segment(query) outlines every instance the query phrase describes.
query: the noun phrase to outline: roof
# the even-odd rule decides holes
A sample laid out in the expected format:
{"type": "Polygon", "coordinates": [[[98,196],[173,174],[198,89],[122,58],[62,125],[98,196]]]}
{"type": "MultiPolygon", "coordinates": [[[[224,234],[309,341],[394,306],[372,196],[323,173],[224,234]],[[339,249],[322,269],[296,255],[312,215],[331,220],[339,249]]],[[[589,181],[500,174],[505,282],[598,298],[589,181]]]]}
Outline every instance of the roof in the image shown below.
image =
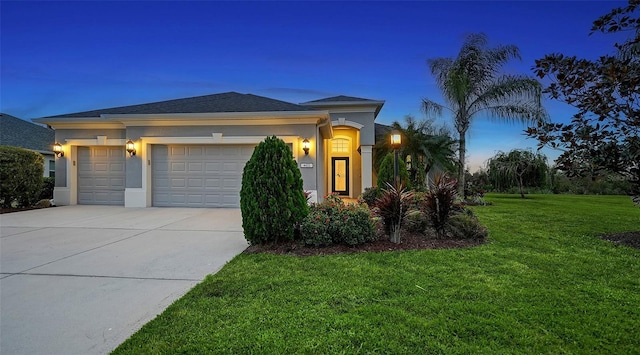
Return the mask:
{"type": "Polygon", "coordinates": [[[313,111],[313,109],[308,107],[260,96],[249,94],[242,94],[235,92],[223,93],[164,101],[142,104],[110,108],[51,116],[45,118],[70,117],[99,117],[106,114],[164,114],[187,113],[210,113],[233,112],[264,112],[287,111],[313,111]]]}
{"type": "Polygon", "coordinates": [[[318,109],[323,108],[341,108],[354,106],[359,107],[368,107],[375,106],[375,116],[376,118],[385,102],[386,101],[380,100],[374,100],[348,96],[341,95],[307,102],[299,104],[306,106],[318,109]]]}
{"type": "Polygon", "coordinates": [[[19,147],[44,152],[51,152],[55,139],[55,134],[54,130],[28,122],[19,118],[6,114],[0,112],[0,145],[19,147]]]}
{"type": "Polygon", "coordinates": [[[331,102],[360,102],[364,103],[368,102],[375,103],[379,102],[376,100],[367,99],[355,97],[341,95],[322,99],[305,102],[304,104],[320,103],[331,102]]]}

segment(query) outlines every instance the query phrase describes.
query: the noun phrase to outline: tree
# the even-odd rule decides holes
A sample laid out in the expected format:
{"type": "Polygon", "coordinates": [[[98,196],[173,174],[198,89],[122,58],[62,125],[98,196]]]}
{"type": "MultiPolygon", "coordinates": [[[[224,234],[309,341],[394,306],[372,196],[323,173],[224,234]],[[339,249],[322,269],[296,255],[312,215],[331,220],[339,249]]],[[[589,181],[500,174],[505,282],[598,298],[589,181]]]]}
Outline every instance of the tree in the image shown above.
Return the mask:
{"type": "Polygon", "coordinates": [[[240,193],[240,202],[245,238],[252,244],[261,244],[271,242],[277,243],[282,239],[289,240],[294,239],[294,227],[301,222],[308,213],[308,207],[304,193],[301,175],[290,149],[285,142],[274,136],[268,137],[255,148],[252,156],[245,166],[242,178],[242,185],[240,193]]]}
{"type": "Polygon", "coordinates": [[[604,55],[595,60],[580,59],[574,56],[565,56],[561,54],[550,54],[541,59],[536,60],[534,70],[538,77],[550,79],[551,83],[543,92],[578,109],[569,124],[557,123],[540,123],[535,127],[531,127],[526,131],[529,136],[539,139],[539,149],[546,145],[564,151],[556,161],[557,167],[571,177],[576,176],[589,177],[593,180],[607,173],[613,173],[621,175],[631,183],[631,192],[636,203],[640,204],[640,21],[638,11],[639,0],[633,0],[625,7],[616,9],[594,21],[590,32],[614,33],[631,30],[632,34],[624,43],[614,45],[615,53],[611,55],[604,55]]]}
{"type": "Polygon", "coordinates": [[[498,46],[491,48],[487,46],[487,37],[483,34],[471,34],[466,39],[456,58],[441,58],[429,59],[427,62],[446,103],[442,105],[428,98],[423,99],[423,108],[426,113],[441,115],[446,108],[453,116],[454,126],[458,133],[458,194],[464,196],[465,181],[464,177],[465,169],[466,135],[474,118],[483,114],[493,119],[530,123],[546,120],[547,115],[541,104],[541,96],[542,86],[536,79],[520,75],[501,74],[501,69],[510,59],[520,59],[519,50],[515,45],[498,46]]]}
{"type": "MultiPolygon", "coordinates": [[[[410,156],[411,164],[409,171],[411,183],[413,187],[426,186],[425,179],[427,175],[433,167],[437,166],[450,172],[456,168],[454,149],[456,142],[451,136],[446,126],[435,127],[433,120],[418,120],[412,116],[406,115],[404,125],[395,120],[392,124],[391,128],[399,131],[402,136],[402,145],[399,154],[403,162],[407,162],[410,156]]],[[[387,139],[383,139],[378,142],[376,146],[376,160],[375,165],[378,171],[383,158],[392,150],[387,139]]]]}
{"type": "MultiPolygon", "coordinates": [[[[377,180],[377,185],[380,190],[386,189],[388,184],[395,186],[397,184],[394,180],[395,176],[394,167],[394,153],[390,152],[385,156],[382,162],[378,171],[377,180]]],[[[409,174],[408,174],[404,160],[399,159],[398,164],[398,173],[400,180],[401,184],[406,187],[411,188],[409,174]]]]}
{"type": "Polygon", "coordinates": [[[487,164],[489,178],[498,191],[516,185],[519,187],[521,197],[525,198],[524,191],[524,187],[542,186],[545,182],[548,170],[547,159],[544,155],[526,150],[515,149],[507,153],[500,152],[490,159],[487,164]]]}

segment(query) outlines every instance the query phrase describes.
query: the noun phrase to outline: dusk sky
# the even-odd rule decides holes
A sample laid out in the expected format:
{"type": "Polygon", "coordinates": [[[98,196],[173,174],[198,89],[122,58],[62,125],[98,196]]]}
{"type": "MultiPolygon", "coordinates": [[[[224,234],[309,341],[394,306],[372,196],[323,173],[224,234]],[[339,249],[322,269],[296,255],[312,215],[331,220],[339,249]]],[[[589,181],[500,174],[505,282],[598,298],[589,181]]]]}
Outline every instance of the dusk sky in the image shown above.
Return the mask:
{"type": "MultiPolygon", "coordinates": [[[[1,21],[1,78],[0,111],[27,120],[45,116],[233,91],[253,94],[296,103],[338,95],[345,95],[387,101],[375,122],[388,124],[407,115],[426,118],[420,109],[421,99],[426,97],[443,102],[425,63],[428,58],[455,57],[466,35],[475,32],[486,32],[491,44],[514,44],[521,49],[522,60],[505,67],[507,72],[532,75],[534,60],[554,52],[590,58],[612,53],[615,36],[599,34],[588,36],[593,20],[626,3],[619,1],[490,1],[352,2],[63,2],[2,1],[0,5],[1,21]]],[[[472,172],[497,152],[518,148],[536,148],[537,141],[524,138],[525,125],[501,123],[477,117],[470,131],[467,154],[472,172]]],[[[575,111],[567,105],[546,98],[545,105],[553,121],[567,122],[575,111]]],[[[450,116],[437,119],[450,125],[450,116]]],[[[551,159],[559,153],[545,150],[551,159]]]]}

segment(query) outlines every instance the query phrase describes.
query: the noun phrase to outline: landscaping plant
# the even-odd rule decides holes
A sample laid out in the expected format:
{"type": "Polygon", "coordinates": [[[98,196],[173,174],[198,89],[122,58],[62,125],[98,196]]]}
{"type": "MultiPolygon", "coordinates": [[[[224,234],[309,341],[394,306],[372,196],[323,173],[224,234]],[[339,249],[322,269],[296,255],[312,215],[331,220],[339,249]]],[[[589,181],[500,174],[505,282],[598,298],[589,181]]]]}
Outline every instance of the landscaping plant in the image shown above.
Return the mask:
{"type": "Polygon", "coordinates": [[[387,183],[387,188],[383,190],[381,195],[378,199],[375,206],[384,223],[386,232],[390,236],[390,240],[395,243],[400,243],[401,224],[408,212],[412,197],[414,193],[413,191],[407,191],[402,184],[395,186],[387,183]]]}
{"type": "Polygon", "coordinates": [[[2,208],[17,207],[29,207],[33,205],[37,202],[42,190],[43,180],[43,158],[41,154],[23,148],[4,146],[0,146],[0,204],[2,208]]]}
{"type": "Polygon", "coordinates": [[[345,204],[336,194],[332,194],[325,197],[324,201],[320,203],[311,205],[310,212],[301,224],[301,231],[302,239],[304,244],[318,247],[336,244],[358,245],[367,242],[371,242],[376,240],[374,225],[369,208],[366,204],[345,204]]]}
{"type": "MultiPolygon", "coordinates": [[[[386,188],[390,184],[395,186],[397,184],[394,180],[394,153],[388,153],[383,160],[380,166],[377,176],[377,184],[379,189],[382,190],[386,188]]],[[[409,173],[407,172],[405,162],[401,159],[399,159],[398,164],[398,172],[401,184],[406,187],[411,188],[410,183],[409,173]]]]}
{"type": "Polygon", "coordinates": [[[444,237],[445,233],[445,227],[452,211],[453,211],[456,206],[456,200],[457,196],[456,189],[456,181],[449,179],[446,174],[437,174],[430,184],[430,189],[426,194],[423,201],[425,210],[438,236],[444,237]]]}
{"type": "Polygon", "coordinates": [[[308,213],[308,207],[303,187],[303,183],[300,172],[289,148],[280,138],[274,137],[268,137],[255,148],[251,158],[245,166],[242,178],[242,187],[240,193],[240,203],[245,237],[250,244],[261,244],[294,239],[294,229],[305,217],[308,213]]]}

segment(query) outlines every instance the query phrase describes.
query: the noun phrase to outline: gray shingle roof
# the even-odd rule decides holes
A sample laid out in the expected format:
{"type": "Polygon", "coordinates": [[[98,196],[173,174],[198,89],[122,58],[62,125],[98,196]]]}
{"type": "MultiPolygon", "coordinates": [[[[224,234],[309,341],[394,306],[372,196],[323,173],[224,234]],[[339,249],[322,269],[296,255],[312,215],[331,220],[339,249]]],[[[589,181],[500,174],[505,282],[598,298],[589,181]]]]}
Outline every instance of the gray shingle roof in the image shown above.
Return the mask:
{"type": "Polygon", "coordinates": [[[234,92],[224,93],[172,100],[103,109],[59,115],[46,117],[48,118],[61,117],[99,117],[104,114],[162,114],[185,113],[205,113],[228,112],[260,112],[283,111],[314,111],[311,108],[265,97],[249,94],[242,94],[234,92]]]}
{"type": "Polygon", "coordinates": [[[340,95],[336,96],[322,99],[305,102],[305,104],[313,103],[332,102],[339,102],[343,101],[348,102],[355,102],[359,101],[366,102],[377,102],[377,100],[366,99],[362,98],[348,96],[340,95]]]}
{"type": "Polygon", "coordinates": [[[55,138],[55,134],[54,130],[28,122],[7,114],[0,113],[0,145],[19,147],[39,151],[51,151],[55,138]]]}

